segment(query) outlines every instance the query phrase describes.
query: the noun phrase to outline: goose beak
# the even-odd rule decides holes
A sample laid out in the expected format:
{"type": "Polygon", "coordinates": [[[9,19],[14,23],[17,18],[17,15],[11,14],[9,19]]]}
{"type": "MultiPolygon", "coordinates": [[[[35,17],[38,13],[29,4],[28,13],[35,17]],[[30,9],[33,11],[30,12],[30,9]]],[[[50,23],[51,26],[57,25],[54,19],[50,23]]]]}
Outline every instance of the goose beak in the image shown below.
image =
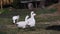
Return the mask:
{"type": "Polygon", "coordinates": [[[35,15],[36,15],[36,14],[35,13],[35,15]]]}
{"type": "Polygon", "coordinates": [[[34,15],[36,15],[35,13],[34,15]]]}

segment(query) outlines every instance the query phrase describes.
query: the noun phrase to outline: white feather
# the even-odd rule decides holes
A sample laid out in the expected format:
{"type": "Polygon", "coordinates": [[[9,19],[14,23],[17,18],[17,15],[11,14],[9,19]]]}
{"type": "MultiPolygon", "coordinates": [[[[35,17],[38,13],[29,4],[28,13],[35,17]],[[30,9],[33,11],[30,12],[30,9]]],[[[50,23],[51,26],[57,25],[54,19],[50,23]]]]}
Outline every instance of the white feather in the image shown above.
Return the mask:
{"type": "Polygon", "coordinates": [[[26,28],[27,22],[27,20],[29,16],[26,16],[25,19],[25,21],[21,21],[16,23],[17,25],[17,27],[22,28],[26,28]]]}
{"type": "Polygon", "coordinates": [[[35,21],[34,16],[37,15],[33,12],[31,12],[31,17],[26,21],[28,21],[28,25],[31,27],[34,27],[35,25],[35,21]]]}
{"type": "Polygon", "coordinates": [[[12,17],[13,23],[15,23],[17,19],[18,22],[19,16],[18,14],[17,16],[14,16],[12,17]]]}

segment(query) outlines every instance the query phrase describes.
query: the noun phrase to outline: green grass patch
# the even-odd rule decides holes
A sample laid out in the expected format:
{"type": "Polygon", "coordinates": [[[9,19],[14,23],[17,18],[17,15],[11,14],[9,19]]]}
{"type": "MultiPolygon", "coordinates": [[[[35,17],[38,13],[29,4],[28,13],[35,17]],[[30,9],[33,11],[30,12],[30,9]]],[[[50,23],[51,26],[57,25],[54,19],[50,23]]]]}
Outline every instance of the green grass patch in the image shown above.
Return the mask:
{"type": "MultiPolygon", "coordinates": [[[[23,32],[23,29],[12,28],[10,27],[11,28],[6,28],[6,33],[5,30],[0,32],[2,34],[6,34],[4,33],[9,34],[57,34],[57,32],[60,33],[59,31],[47,30],[41,28],[46,28],[44,27],[48,26],[43,24],[42,26],[39,22],[49,22],[53,21],[60,20],[60,16],[55,16],[53,17],[42,18],[40,17],[35,17],[36,19],[36,30],[34,31],[26,31],[24,30],[23,32]],[[39,23],[39,24],[38,25],[38,23],[39,23]],[[38,27],[38,28],[37,29],[37,27],[38,27]]],[[[24,20],[26,15],[29,15],[30,17],[30,13],[31,11],[24,9],[21,10],[20,8],[18,11],[18,9],[15,11],[10,11],[7,9],[3,9],[1,14],[5,14],[4,17],[0,17],[0,25],[12,25],[13,21],[12,23],[12,16],[11,15],[19,14],[20,16],[20,20],[19,18],[20,21],[24,20]],[[8,17],[6,17],[7,14],[8,17]]],[[[53,13],[56,12],[56,9],[49,9],[51,10],[43,9],[37,9],[39,10],[35,10],[35,12],[37,15],[37,16],[41,14],[53,13]]]]}
{"type": "Polygon", "coordinates": [[[10,18],[11,19],[7,18],[0,18],[0,25],[3,25],[12,24],[12,19],[10,18]]]}
{"type": "MultiPolygon", "coordinates": [[[[20,15],[20,20],[19,18],[20,21],[25,20],[26,15],[29,15],[30,17],[30,12],[32,12],[26,9],[18,9],[15,11],[10,11],[7,9],[3,9],[2,11],[2,15],[3,13],[5,18],[1,18],[0,16],[0,24],[12,24],[12,18],[13,15],[17,14],[20,15]],[[12,16],[11,16],[11,15],[12,15],[12,16]]],[[[35,13],[38,15],[43,14],[52,13],[56,12],[56,9],[54,8],[49,10],[45,9],[41,9],[35,10],[35,13]]],[[[54,17],[44,18],[36,17],[36,21],[38,22],[42,21],[40,22],[44,22],[49,21],[47,22],[54,21],[60,19],[59,17],[54,17]]]]}
{"type": "Polygon", "coordinates": [[[10,11],[7,9],[2,9],[1,11],[0,9],[0,14],[4,13],[2,14],[6,14],[10,11]]]}
{"type": "Polygon", "coordinates": [[[57,11],[57,9],[56,8],[52,8],[52,9],[47,10],[49,9],[40,9],[39,11],[39,9],[35,11],[38,15],[41,14],[53,13],[57,11]]]}
{"type": "Polygon", "coordinates": [[[37,17],[36,20],[38,22],[49,22],[53,21],[60,20],[60,16],[53,16],[45,18],[39,17],[37,17]]]}
{"type": "Polygon", "coordinates": [[[0,31],[0,34],[7,34],[7,32],[4,32],[0,31]]]}

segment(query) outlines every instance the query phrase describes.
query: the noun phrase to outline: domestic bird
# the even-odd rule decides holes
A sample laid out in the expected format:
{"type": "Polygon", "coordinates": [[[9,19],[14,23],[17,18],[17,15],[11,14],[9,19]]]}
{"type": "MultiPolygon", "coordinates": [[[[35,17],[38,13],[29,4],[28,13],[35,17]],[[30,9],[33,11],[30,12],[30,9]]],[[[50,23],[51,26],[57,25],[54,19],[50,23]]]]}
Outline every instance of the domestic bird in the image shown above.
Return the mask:
{"type": "Polygon", "coordinates": [[[14,16],[12,17],[13,23],[17,23],[15,22],[19,20],[19,15],[14,16]]]}
{"type": "Polygon", "coordinates": [[[31,27],[34,27],[35,25],[35,21],[36,23],[34,16],[36,15],[32,10],[31,15],[31,17],[26,21],[28,21],[28,25],[31,27]]]}
{"type": "Polygon", "coordinates": [[[20,28],[24,28],[22,29],[26,28],[27,22],[28,24],[27,20],[29,16],[28,15],[25,17],[25,21],[20,21],[16,23],[17,27],[20,28]]]}

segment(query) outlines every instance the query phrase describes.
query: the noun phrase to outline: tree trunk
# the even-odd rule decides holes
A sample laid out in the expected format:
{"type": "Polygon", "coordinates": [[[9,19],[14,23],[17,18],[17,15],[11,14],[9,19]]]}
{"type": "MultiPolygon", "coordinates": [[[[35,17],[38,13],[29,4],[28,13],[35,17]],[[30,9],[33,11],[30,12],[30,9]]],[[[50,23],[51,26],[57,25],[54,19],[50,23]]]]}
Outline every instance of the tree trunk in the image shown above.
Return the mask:
{"type": "Polygon", "coordinates": [[[2,6],[2,0],[0,1],[1,3],[1,11],[3,9],[2,6]]]}
{"type": "Polygon", "coordinates": [[[32,3],[28,3],[28,8],[29,10],[33,10],[33,4],[32,3]]]}
{"type": "Polygon", "coordinates": [[[36,7],[37,9],[37,2],[35,2],[36,7]]]}
{"type": "Polygon", "coordinates": [[[60,3],[60,0],[58,0],[58,3],[60,3]]]}
{"type": "Polygon", "coordinates": [[[41,0],[40,5],[41,8],[45,8],[45,0],[41,0]]]}

